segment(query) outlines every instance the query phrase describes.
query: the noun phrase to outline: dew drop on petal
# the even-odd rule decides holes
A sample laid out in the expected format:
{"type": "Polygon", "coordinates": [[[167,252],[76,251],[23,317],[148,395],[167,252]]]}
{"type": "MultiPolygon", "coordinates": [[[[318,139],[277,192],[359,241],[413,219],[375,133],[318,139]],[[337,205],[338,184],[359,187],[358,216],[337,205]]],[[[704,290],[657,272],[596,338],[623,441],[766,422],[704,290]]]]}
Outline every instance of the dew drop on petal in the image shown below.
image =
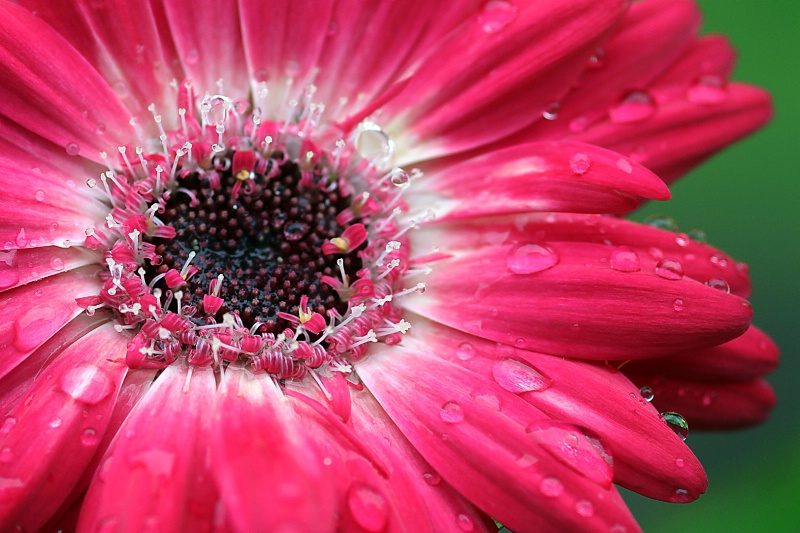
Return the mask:
{"type": "Polygon", "coordinates": [[[510,249],[506,258],[507,267],[512,273],[519,274],[528,274],[540,272],[551,268],[558,263],[559,257],[557,253],[547,246],[535,244],[518,244],[510,249]]]}
{"type": "Polygon", "coordinates": [[[637,253],[633,250],[626,247],[618,247],[611,253],[610,264],[613,269],[623,272],[635,272],[640,270],[641,268],[640,262],[637,253]]]}
{"type": "Polygon", "coordinates": [[[641,121],[649,118],[655,113],[656,107],[653,98],[647,93],[643,91],[631,91],[622,97],[618,103],[609,110],[609,114],[612,122],[617,123],[627,123],[641,121]]]}
{"type": "Polygon", "coordinates": [[[195,49],[191,49],[185,54],[184,60],[186,65],[193,66],[197,64],[199,60],[199,52],[195,49]]]}
{"type": "Polygon", "coordinates": [[[393,170],[390,175],[390,181],[393,186],[403,189],[407,188],[410,184],[410,177],[408,173],[403,170],[398,168],[393,170]]]}
{"type": "Polygon", "coordinates": [[[589,68],[594,69],[599,69],[604,67],[606,63],[607,58],[605,50],[599,47],[595,52],[589,59],[589,68]]]}
{"type": "Polygon", "coordinates": [[[64,269],[64,260],[59,257],[53,257],[50,261],[50,267],[54,270],[59,271],[64,269]]]}
{"type": "Polygon", "coordinates": [[[360,130],[356,137],[355,144],[356,149],[360,156],[368,160],[380,160],[389,156],[393,150],[393,145],[391,140],[386,133],[376,126],[368,126],[360,130]]]}
{"type": "Polygon", "coordinates": [[[630,162],[623,158],[621,158],[617,160],[616,164],[617,168],[618,168],[624,172],[629,174],[632,173],[633,168],[630,162]]]}
{"type": "Polygon", "coordinates": [[[73,142],[66,145],[66,153],[71,156],[76,156],[80,153],[80,148],[78,144],[73,142]]]}
{"type": "Polygon", "coordinates": [[[157,449],[148,449],[126,459],[131,467],[145,467],[153,477],[170,478],[173,474],[177,458],[175,453],[169,451],[157,449]]]}
{"type": "Polygon", "coordinates": [[[731,290],[729,285],[725,279],[721,278],[713,278],[704,283],[708,286],[722,291],[729,294],[731,290]]]}
{"type": "Polygon", "coordinates": [[[112,376],[105,370],[95,365],[85,364],[81,364],[76,366],[63,375],[60,380],[60,386],[62,390],[71,396],[75,400],[89,405],[93,405],[98,403],[110,395],[114,388],[114,382],[112,376]]]}
{"type": "Polygon", "coordinates": [[[456,517],[456,521],[459,527],[462,531],[469,532],[473,531],[475,527],[473,520],[467,515],[462,513],[456,517]]]}
{"type": "Polygon", "coordinates": [[[544,119],[552,121],[557,119],[561,109],[560,103],[556,102],[551,102],[545,109],[542,114],[544,119]]]}
{"type": "Polygon", "coordinates": [[[434,486],[441,484],[441,477],[437,473],[433,472],[423,473],[423,478],[425,482],[429,485],[434,486]]]}
{"type": "Polygon", "coordinates": [[[680,414],[673,412],[663,412],[659,416],[684,442],[688,436],[689,430],[688,423],[680,414]]]}
{"type": "Polygon", "coordinates": [[[704,75],[697,79],[695,83],[688,88],[686,96],[688,100],[693,103],[703,105],[708,105],[717,104],[725,101],[728,97],[725,78],[715,75],[704,75]]]}
{"type": "Polygon", "coordinates": [[[440,417],[444,422],[454,424],[463,421],[465,416],[462,408],[457,402],[450,401],[442,405],[440,409],[440,417]]]}
{"type": "Polygon", "coordinates": [[[676,466],[679,468],[683,468],[685,464],[684,460],[681,458],[677,458],[675,461],[676,466]]]}
{"type": "Polygon", "coordinates": [[[28,244],[28,240],[26,234],[25,228],[21,228],[18,233],[16,239],[15,238],[16,246],[19,248],[23,248],[28,244]]]}
{"type": "Polygon", "coordinates": [[[35,194],[35,197],[36,201],[41,202],[43,202],[45,198],[45,192],[42,190],[37,190],[35,194]]]}
{"type": "Polygon", "coordinates": [[[685,303],[683,299],[679,298],[678,298],[674,300],[673,305],[673,309],[677,312],[678,312],[682,311],[685,307],[685,303]]]}
{"type": "Polygon", "coordinates": [[[49,426],[54,429],[60,427],[62,423],[62,422],[61,418],[57,416],[53,416],[50,420],[49,422],[49,426]]]}
{"type": "Polygon", "coordinates": [[[555,498],[559,496],[563,493],[564,488],[561,482],[557,477],[549,476],[542,479],[539,485],[539,489],[542,494],[547,497],[551,498],[555,498]]]}
{"type": "Polygon", "coordinates": [[[594,506],[590,501],[586,500],[579,500],[575,505],[575,509],[579,516],[590,518],[594,515],[594,506]]]}
{"type": "Polygon", "coordinates": [[[509,391],[515,393],[521,393],[534,391],[539,392],[547,389],[552,385],[552,380],[527,363],[512,359],[504,359],[493,363],[492,370],[492,374],[494,379],[500,386],[509,391]]]}
{"type": "Polygon", "coordinates": [[[576,153],[570,160],[570,167],[573,172],[577,175],[582,175],[589,171],[591,165],[590,160],[587,154],[581,153],[576,153]]]}
{"type": "Polygon", "coordinates": [[[383,531],[387,526],[389,514],[389,510],[387,502],[384,496],[375,489],[367,485],[361,484],[354,484],[348,489],[347,496],[348,509],[359,526],[365,530],[372,533],[377,533],[383,531]]]}
{"type": "Polygon", "coordinates": [[[469,343],[464,342],[460,344],[456,351],[456,357],[461,360],[464,361],[468,360],[475,356],[476,352],[475,348],[469,343]]]}
{"type": "Polygon", "coordinates": [[[56,332],[67,319],[72,310],[68,306],[54,302],[40,305],[31,305],[25,313],[14,321],[15,331],[15,346],[22,351],[31,350],[39,346],[56,332]]]}
{"type": "Polygon", "coordinates": [[[681,264],[678,260],[670,258],[664,258],[657,263],[655,271],[658,276],[664,279],[671,280],[679,280],[683,278],[684,274],[683,268],[681,264]]]}
{"type": "Polygon", "coordinates": [[[0,463],[10,463],[13,459],[13,453],[10,447],[5,447],[0,450],[0,463]]]}
{"type": "Polygon", "coordinates": [[[553,457],[576,472],[605,487],[610,487],[613,479],[613,458],[600,439],[587,433],[587,431],[572,424],[551,420],[540,420],[531,423],[525,430],[527,434],[547,452],[553,457]]]}
{"type": "Polygon", "coordinates": [[[12,416],[8,416],[0,427],[0,435],[7,435],[13,429],[17,422],[16,418],[12,416]]]}
{"type": "Polygon", "coordinates": [[[679,230],[676,222],[670,217],[665,215],[659,214],[648,216],[644,221],[644,223],[650,226],[667,231],[675,232],[679,230]]]}
{"type": "Polygon", "coordinates": [[[517,7],[510,2],[503,0],[491,0],[485,4],[478,17],[478,21],[482,29],[487,33],[495,33],[506,27],[509,23],[513,21],[517,13],[517,7]]]}
{"type": "Polygon", "coordinates": [[[647,386],[643,386],[645,387],[641,387],[639,391],[641,395],[645,401],[650,402],[654,399],[654,394],[653,389],[647,386]]]}
{"type": "Polygon", "coordinates": [[[99,441],[99,436],[96,430],[92,428],[86,428],[82,433],[80,439],[82,444],[88,447],[95,446],[99,441]]]}
{"type": "Polygon", "coordinates": [[[729,263],[727,258],[724,254],[720,253],[714,253],[710,258],[710,262],[714,265],[722,269],[726,269],[729,263]]]}

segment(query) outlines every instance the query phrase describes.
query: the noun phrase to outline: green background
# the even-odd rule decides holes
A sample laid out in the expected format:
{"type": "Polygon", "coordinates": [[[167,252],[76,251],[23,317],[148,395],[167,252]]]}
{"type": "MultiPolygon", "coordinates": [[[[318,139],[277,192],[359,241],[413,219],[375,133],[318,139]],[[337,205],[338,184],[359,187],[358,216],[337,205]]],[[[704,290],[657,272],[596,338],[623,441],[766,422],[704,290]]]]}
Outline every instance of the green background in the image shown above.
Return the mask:
{"type": "Polygon", "coordinates": [[[754,323],[773,337],[781,348],[781,367],[768,378],[777,391],[779,403],[770,421],[756,428],[732,433],[690,433],[687,442],[706,467],[709,478],[709,492],[692,504],[678,505],[655,502],[630,493],[624,494],[645,532],[793,532],[800,531],[800,392],[796,383],[800,372],[800,163],[800,2],[795,1],[707,0],[699,2],[704,14],[703,33],[727,34],[740,55],[733,78],[766,87],[774,96],[775,116],[771,124],[757,134],[719,154],[673,186],[673,200],[649,206],[634,218],[640,220],[649,213],[670,214],[684,231],[696,228],[706,231],[709,242],[750,265],[754,288],[751,300],[755,311],[754,323]]]}

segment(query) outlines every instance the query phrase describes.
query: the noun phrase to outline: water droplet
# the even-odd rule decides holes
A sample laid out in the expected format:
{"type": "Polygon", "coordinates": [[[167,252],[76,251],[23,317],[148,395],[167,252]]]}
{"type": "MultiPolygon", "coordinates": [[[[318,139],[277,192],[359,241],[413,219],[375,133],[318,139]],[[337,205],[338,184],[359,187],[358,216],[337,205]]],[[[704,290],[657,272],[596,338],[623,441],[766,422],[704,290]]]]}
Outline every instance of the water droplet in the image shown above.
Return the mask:
{"type": "Polygon", "coordinates": [[[390,177],[390,181],[393,186],[403,189],[408,187],[410,184],[410,178],[408,173],[401,169],[397,168],[392,171],[390,177]]]}
{"type": "Polygon", "coordinates": [[[115,387],[113,377],[105,370],[95,365],[85,364],[81,364],[76,366],[63,375],[60,380],[60,385],[61,389],[77,401],[91,405],[97,404],[111,394],[115,387]]]}
{"type": "Polygon", "coordinates": [[[393,143],[386,133],[385,133],[376,125],[372,123],[363,123],[359,127],[359,132],[356,137],[355,144],[356,149],[360,156],[370,161],[381,160],[390,156],[393,151],[393,143]]]}
{"type": "Polygon", "coordinates": [[[564,488],[560,480],[555,477],[550,476],[542,479],[539,485],[540,492],[545,496],[551,498],[555,498],[559,496],[563,493],[564,488]]]}
{"type": "Polygon", "coordinates": [[[201,111],[207,123],[214,126],[223,125],[228,120],[232,106],[232,102],[230,98],[222,95],[204,96],[201,105],[201,111]]]}
{"type": "Polygon", "coordinates": [[[682,265],[678,260],[670,258],[664,258],[657,263],[655,271],[658,276],[664,279],[671,280],[678,280],[682,279],[684,274],[682,265]]]}
{"type": "Polygon", "coordinates": [[[13,459],[13,453],[10,447],[4,447],[0,452],[0,463],[8,463],[12,461],[13,459]]]}
{"type": "Polygon", "coordinates": [[[473,391],[470,395],[474,400],[477,405],[481,405],[493,410],[498,411],[500,410],[500,400],[497,396],[490,392],[486,391],[473,391]]]}
{"type": "Polygon", "coordinates": [[[88,447],[97,445],[99,441],[99,436],[96,431],[92,428],[86,428],[82,433],[80,439],[83,445],[88,447]]]}
{"type": "Polygon", "coordinates": [[[470,517],[465,514],[459,514],[456,519],[457,523],[459,527],[462,531],[469,532],[473,531],[475,526],[473,521],[470,517]]]}
{"type": "Polygon", "coordinates": [[[575,509],[578,514],[583,517],[592,517],[594,513],[594,506],[590,501],[586,500],[579,500],[575,505],[575,509]]]}
{"type": "Polygon", "coordinates": [[[665,421],[670,428],[683,440],[685,441],[689,432],[688,422],[679,414],[674,412],[664,412],[660,414],[660,418],[665,421]]]}
{"type": "Polygon", "coordinates": [[[150,449],[139,453],[127,459],[131,467],[144,467],[154,477],[170,478],[173,474],[177,458],[175,453],[169,451],[157,449],[150,449]]]}
{"type": "Polygon", "coordinates": [[[582,175],[586,173],[590,168],[591,164],[588,155],[581,153],[576,153],[570,160],[570,167],[574,173],[578,175],[582,175]]]}
{"type": "Polygon", "coordinates": [[[545,109],[542,114],[543,118],[551,121],[557,119],[561,109],[560,103],[556,102],[551,102],[545,109]]]}
{"type": "Polygon", "coordinates": [[[478,21],[482,29],[487,33],[495,33],[506,27],[509,23],[513,21],[517,13],[517,7],[509,2],[504,0],[489,0],[484,6],[478,17],[478,21]]]}
{"type": "Polygon", "coordinates": [[[683,468],[685,464],[684,460],[680,458],[677,458],[675,461],[676,466],[679,468],[683,468]]]}
{"type": "Polygon", "coordinates": [[[544,271],[553,267],[558,263],[559,257],[557,253],[547,246],[535,244],[519,244],[511,248],[506,258],[507,267],[512,273],[519,274],[529,274],[544,271]]]}
{"type": "Polygon", "coordinates": [[[696,242],[703,243],[707,243],[707,237],[704,231],[697,229],[693,229],[688,232],[689,238],[696,242]]]}
{"type": "Polygon", "coordinates": [[[632,249],[625,247],[620,247],[612,251],[610,261],[611,268],[623,272],[635,272],[641,270],[640,262],[637,253],[632,249]]]}
{"type": "Polygon", "coordinates": [[[347,493],[347,497],[348,507],[355,521],[365,530],[372,533],[382,532],[386,527],[388,522],[389,510],[387,502],[384,496],[374,488],[363,484],[358,483],[351,486],[347,493]]]}
{"type": "Polygon", "coordinates": [[[609,110],[609,114],[612,122],[619,123],[627,123],[640,121],[651,117],[655,112],[655,103],[652,97],[648,93],[641,91],[631,91],[622,97],[618,103],[609,110]]]}
{"type": "Polygon", "coordinates": [[[531,466],[538,462],[538,459],[532,455],[525,452],[522,456],[515,461],[515,465],[521,468],[526,468],[531,466]]]}
{"type": "Polygon", "coordinates": [[[12,416],[8,416],[0,427],[0,435],[7,435],[13,428],[17,424],[17,419],[12,416]]]}
{"type": "Polygon", "coordinates": [[[430,473],[424,473],[423,478],[428,485],[435,486],[441,484],[441,478],[435,471],[430,473]]]}
{"type": "Polygon", "coordinates": [[[184,58],[186,65],[193,66],[197,64],[200,56],[198,51],[196,49],[192,49],[188,51],[184,58]]]}
{"type": "Polygon", "coordinates": [[[521,393],[534,391],[539,392],[547,389],[552,385],[552,380],[527,363],[512,359],[504,359],[494,363],[492,367],[492,374],[494,379],[500,386],[509,391],[517,394],[521,393]]]}
{"type": "Polygon", "coordinates": [[[718,267],[723,269],[727,268],[728,264],[728,259],[724,254],[720,253],[714,253],[710,258],[710,262],[714,265],[718,267]]]}
{"type": "Polygon", "coordinates": [[[616,165],[619,169],[628,174],[632,173],[633,168],[630,162],[623,158],[621,158],[617,160],[616,165]]]}
{"type": "Polygon", "coordinates": [[[587,430],[568,423],[551,420],[542,420],[533,422],[525,429],[526,433],[548,453],[560,462],[568,466],[580,474],[605,487],[611,487],[613,476],[613,458],[600,439],[589,434],[587,430]]]}
{"type": "Polygon", "coordinates": [[[299,222],[291,222],[285,225],[283,229],[283,234],[287,241],[293,242],[298,241],[304,237],[308,233],[310,229],[309,225],[303,222],[299,222]]]}
{"type": "Polygon", "coordinates": [[[709,407],[713,402],[716,397],[716,393],[712,391],[713,392],[707,392],[707,393],[703,395],[702,401],[702,405],[705,407],[709,407]]]}
{"type": "Polygon", "coordinates": [[[598,48],[595,52],[589,59],[589,68],[595,69],[599,69],[605,66],[607,58],[606,53],[604,49],[598,48]]]}
{"type": "Polygon", "coordinates": [[[80,148],[78,144],[73,142],[66,145],[66,153],[71,156],[76,156],[80,153],[80,148]]]}
{"type": "Polygon", "coordinates": [[[670,217],[665,215],[660,214],[656,214],[648,217],[644,220],[644,223],[650,226],[667,231],[676,232],[678,231],[678,226],[676,222],[670,217]]]}
{"type": "Polygon", "coordinates": [[[454,424],[463,421],[465,416],[462,408],[457,402],[450,401],[443,404],[440,410],[440,417],[444,422],[454,424]]]}
{"type": "Polygon", "coordinates": [[[678,298],[674,300],[673,304],[673,308],[676,312],[680,312],[681,311],[685,308],[685,304],[684,300],[678,298]]]}
{"type": "Polygon", "coordinates": [[[61,418],[57,416],[53,416],[50,420],[48,425],[52,428],[57,428],[61,426],[62,422],[61,418]]]}
{"type": "Polygon", "coordinates": [[[126,98],[129,94],[129,89],[127,84],[123,81],[116,81],[113,85],[114,92],[122,99],[126,98]]]}
{"type": "Polygon", "coordinates": [[[64,260],[59,257],[53,257],[50,261],[50,267],[54,270],[59,271],[64,269],[64,260]]]}
{"type": "Polygon", "coordinates": [[[726,293],[730,293],[730,287],[726,280],[722,278],[713,278],[704,283],[708,286],[722,291],[726,293]]]}
{"type": "Polygon", "coordinates": [[[641,387],[639,391],[641,395],[645,401],[650,402],[654,399],[654,394],[653,389],[647,386],[643,386],[645,387],[641,387]]]}
{"type": "Polygon", "coordinates": [[[16,242],[16,246],[19,248],[24,248],[28,243],[28,241],[24,227],[23,229],[22,227],[19,231],[15,240],[16,242]]]}
{"type": "Polygon", "coordinates": [[[476,352],[475,348],[470,344],[465,342],[460,344],[456,351],[456,357],[461,360],[464,361],[468,360],[475,356],[476,352]]]}
{"type": "Polygon", "coordinates": [[[45,192],[42,190],[37,190],[35,194],[35,197],[36,201],[41,202],[43,202],[45,198],[45,192]]]}
{"type": "Polygon", "coordinates": [[[723,102],[729,97],[726,88],[726,80],[720,76],[714,75],[704,75],[697,79],[695,83],[687,90],[687,99],[691,102],[696,104],[705,105],[717,104],[723,102]]]}

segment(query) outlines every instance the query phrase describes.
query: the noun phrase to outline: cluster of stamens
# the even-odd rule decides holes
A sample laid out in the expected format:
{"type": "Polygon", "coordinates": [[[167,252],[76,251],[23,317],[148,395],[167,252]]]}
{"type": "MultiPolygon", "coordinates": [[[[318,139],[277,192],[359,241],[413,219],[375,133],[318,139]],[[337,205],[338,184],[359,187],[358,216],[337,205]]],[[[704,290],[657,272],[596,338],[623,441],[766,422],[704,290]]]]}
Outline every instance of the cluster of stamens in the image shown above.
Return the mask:
{"type": "MultiPolygon", "coordinates": [[[[178,111],[180,127],[168,132],[151,106],[160,135],[150,148],[120,146],[118,165],[101,154],[109,170],[87,183],[112,205],[103,225],[87,229],[86,246],[103,251],[102,291],[79,302],[91,314],[102,308],[114,313],[119,331],[132,330],[125,361],[132,368],[163,368],[182,357],[192,365],[211,365],[218,369],[237,361],[280,380],[304,377],[310,371],[352,373],[351,363],[364,356],[370,342],[397,343],[410,326],[393,301],[407,293],[425,291],[422,282],[403,289],[402,280],[410,276],[407,231],[416,225],[408,216],[401,194],[420,173],[385,167],[387,158],[377,158],[358,147],[384,133],[367,121],[347,141],[339,140],[327,151],[313,141],[324,107],[320,104],[290,102],[285,120],[262,122],[260,109],[217,95],[178,111]]],[[[180,86],[179,102],[195,102],[189,81],[180,86]]]]}

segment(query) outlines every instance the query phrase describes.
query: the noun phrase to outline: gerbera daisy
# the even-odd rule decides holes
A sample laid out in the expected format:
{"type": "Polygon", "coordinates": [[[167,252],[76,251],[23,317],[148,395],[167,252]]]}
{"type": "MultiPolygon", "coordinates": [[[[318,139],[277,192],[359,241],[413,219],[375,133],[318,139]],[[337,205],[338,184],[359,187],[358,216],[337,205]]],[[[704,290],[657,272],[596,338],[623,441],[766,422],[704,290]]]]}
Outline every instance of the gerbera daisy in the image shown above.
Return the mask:
{"type": "Polygon", "coordinates": [[[639,530],[614,485],[665,501],[691,502],[707,489],[703,468],[683,442],[689,428],[732,428],[764,420],[775,398],[761,377],[777,364],[777,349],[751,322],[747,268],[693,235],[679,233],[665,217],[643,226],[620,218],[649,199],[668,199],[668,184],[715,151],[766,122],[770,99],[759,89],[727,81],[734,55],[723,37],[696,37],[700,18],[692,2],[681,0],[382,2],[355,0],[77,0],[0,2],[0,307],[0,521],[2,531],[192,531],[274,532],[491,531],[494,517],[515,531],[639,530]]]}

